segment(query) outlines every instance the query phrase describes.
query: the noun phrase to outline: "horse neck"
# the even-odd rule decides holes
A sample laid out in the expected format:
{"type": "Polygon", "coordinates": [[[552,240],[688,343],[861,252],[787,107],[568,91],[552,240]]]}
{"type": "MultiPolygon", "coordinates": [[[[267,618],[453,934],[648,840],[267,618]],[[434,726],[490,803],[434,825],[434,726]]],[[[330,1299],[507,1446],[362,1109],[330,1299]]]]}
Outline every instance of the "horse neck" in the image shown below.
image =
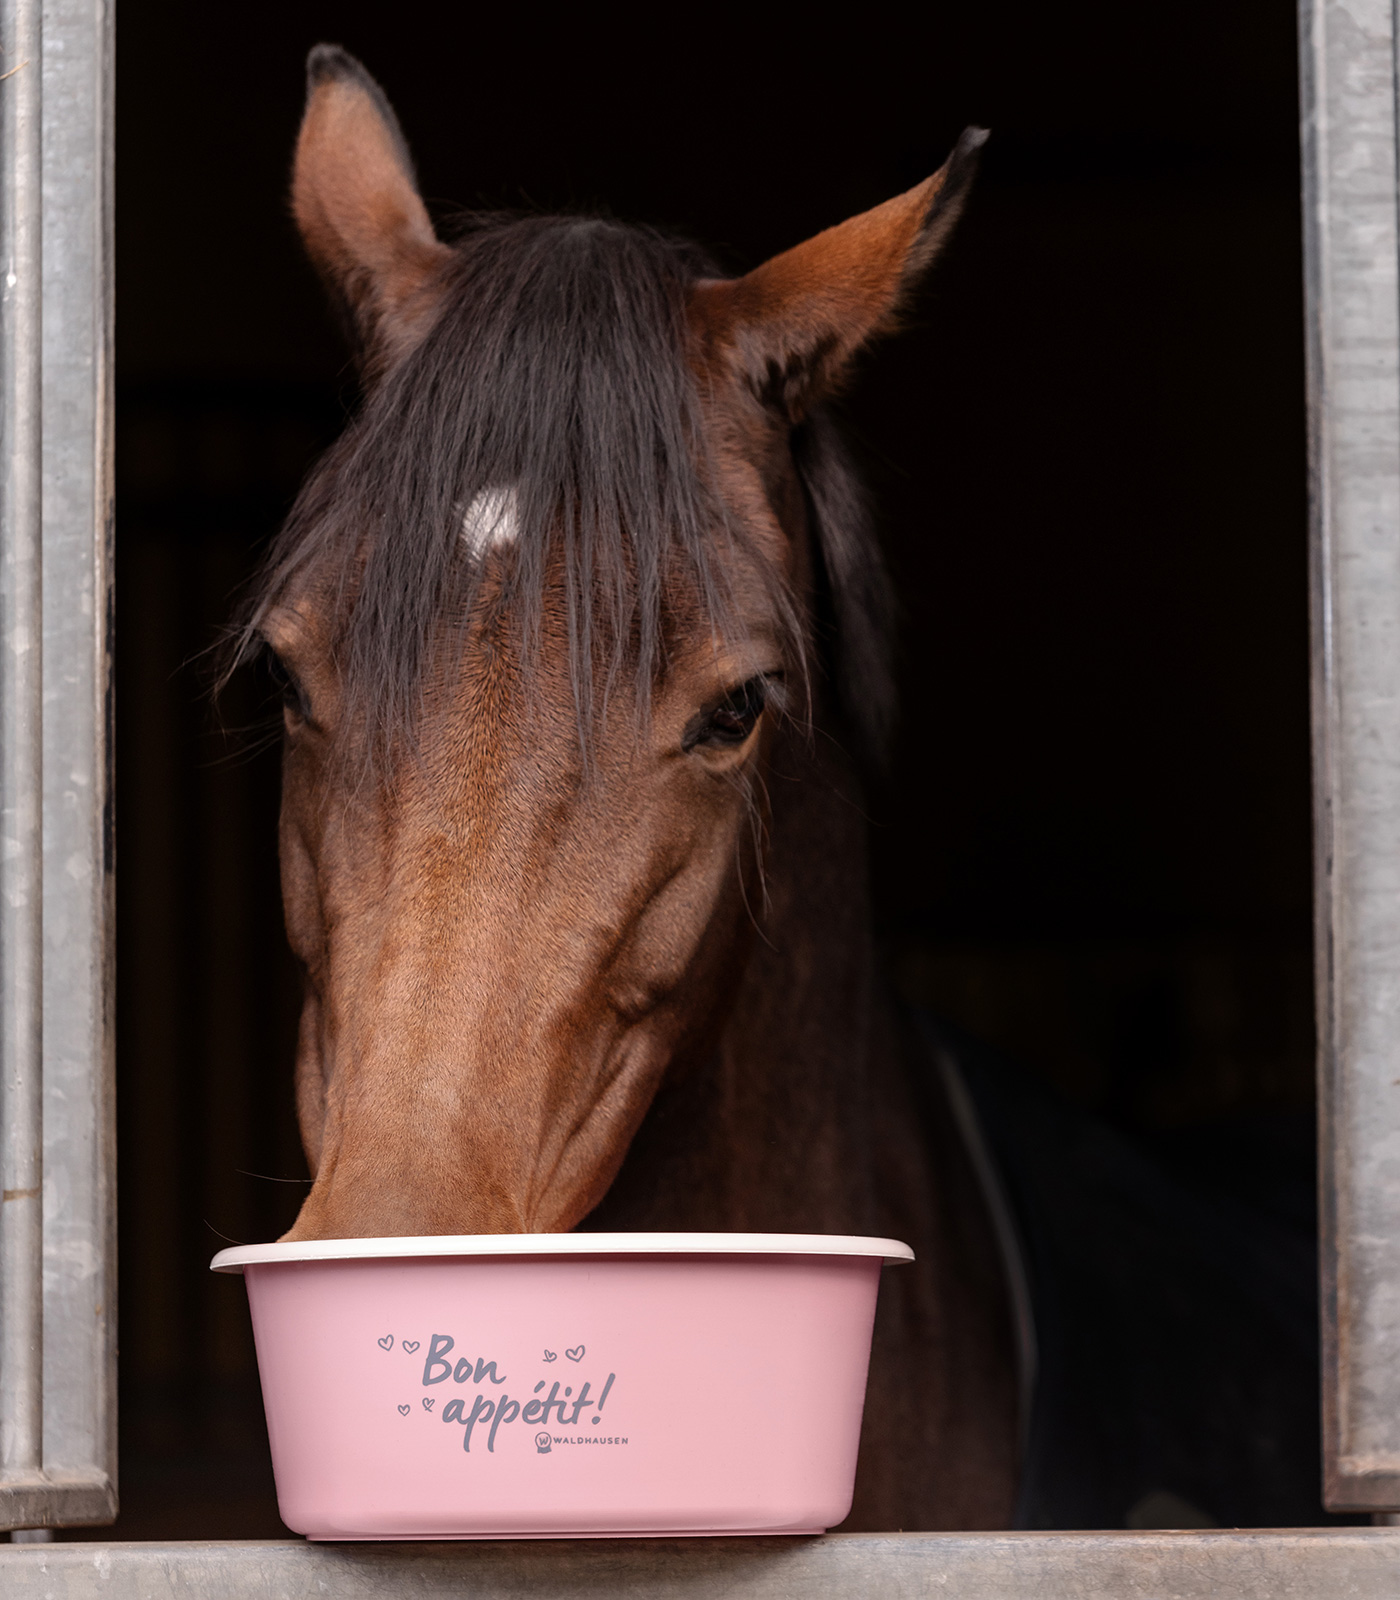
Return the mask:
{"type": "Polygon", "coordinates": [[[586,1224],[590,1228],[676,1228],[757,1231],[872,1232],[890,1221],[874,1154],[878,1145],[882,1172],[901,1166],[895,1146],[917,1140],[917,1117],[899,1072],[899,1036],[893,1008],[879,981],[871,933],[864,817],[859,788],[850,764],[827,734],[788,730],[777,739],[767,777],[771,809],[763,905],[753,907],[757,929],[721,1036],[696,1059],[674,1062],[607,1198],[586,1224]]]}

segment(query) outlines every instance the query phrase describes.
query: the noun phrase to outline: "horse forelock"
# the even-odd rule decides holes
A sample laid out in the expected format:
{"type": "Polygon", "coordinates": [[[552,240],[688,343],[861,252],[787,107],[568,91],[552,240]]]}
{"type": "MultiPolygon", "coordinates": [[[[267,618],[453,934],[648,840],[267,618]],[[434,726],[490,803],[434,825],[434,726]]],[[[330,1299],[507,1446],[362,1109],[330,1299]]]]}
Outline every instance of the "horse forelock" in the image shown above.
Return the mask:
{"type": "MultiPolygon", "coordinates": [[[[527,672],[553,609],[563,612],[578,727],[586,742],[597,702],[628,674],[640,717],[667,649],[667,610],[676,594],[720,636],[735,628],[737,568],[764,585],[781,629],[802,662],[811,628],[779,572],[724,503],[687,346],[686,287],[715,270],[696,249],[650,230],[594,218],[489,216],[464,218],[430,331],[368,394],[356,418],[312,473],[254,581],[233,646],[234,662],[256,651],[267,610],[307,583],[332,611],[330,633],[347,709],[367,734],[367,754],[382,755],[415,736],[428,674],[481,604],[509,619],[527,672]]],[[[878,746],[887,719],[882,570],[859,493],[832,429],[819,415],[800,428],[794,451],[816,537],[819,570],[817,636],[853,733],[868,749],[878,746]]]]}

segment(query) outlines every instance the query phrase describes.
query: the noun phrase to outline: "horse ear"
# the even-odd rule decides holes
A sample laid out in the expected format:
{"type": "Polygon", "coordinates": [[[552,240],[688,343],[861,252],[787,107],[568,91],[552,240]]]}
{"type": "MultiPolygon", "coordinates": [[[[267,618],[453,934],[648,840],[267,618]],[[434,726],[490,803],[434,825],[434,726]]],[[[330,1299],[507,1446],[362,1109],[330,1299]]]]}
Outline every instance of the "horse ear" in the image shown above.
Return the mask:
{"type": "Polygon", "coordinates": [[[292,189],[293,212],[307,251],[348,319],[366,365],[383,366],[419,334],[435,306],[432,287],[451,251],[438,241],[415,183],[411,159],[396,117],[383,92],[357,59],[337,46],[322,44],[312,49],[307,60],[307,100],[295,155],[292,189]]]}
{"type": "Polygon", "coordinates": [[[703,280],[693,287],[690,308],[691,321],[711,361],[717,357],[747,381],[762,400],[794,422],[838,384],[859,348],[894,325],[901,302],[946,242],[964,206],[987,130],[966,128],[945,166],[915,188],[814,237],[735,280],[703,280]]]}

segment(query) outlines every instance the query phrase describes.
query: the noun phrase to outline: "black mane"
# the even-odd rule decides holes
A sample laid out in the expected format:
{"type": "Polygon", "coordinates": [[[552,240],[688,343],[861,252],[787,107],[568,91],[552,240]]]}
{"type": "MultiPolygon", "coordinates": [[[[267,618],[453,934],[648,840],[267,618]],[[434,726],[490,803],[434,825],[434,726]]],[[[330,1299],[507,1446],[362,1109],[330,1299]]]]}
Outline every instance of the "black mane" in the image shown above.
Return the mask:
{"type": "MultiPolygon", "coordinates": [[[[385,750],[415,727],[425,674],[444,637],[443,619],[468,615],[482,568],[462,536],[464,514],[482,492],[514,488],[517,527],[499,603],[518,630],[527,661],[538,643],[551,565],[562,556],[575,701],[582,731],[591,725],[598,661],[604,662],[604,694],[624,669],[635,673],[642,707],[663,653],[664,602],[670,578],[680,572],[721,632],[729,614],[723,546],[744,536],[712,490],[699,404],[685,354],[684,301],[689,281],[718,274],[697,250],[642,228],[585,218],[484,216],[466,220],[436,322],[422,342],[371,391],[356,419],[311,473],[255,581],[232,645],[235,664],[260,649],[259,622],[295,578],[314,570],[318,581],[336,585],[343,626],[336,647],[348,707],[365,715],[372,747],[385,750]]],[[[816,619],[799,619],[775,574],[773,593],[803,649],[812,622],[853,735],[870,750],[880,744],[889,716],[883,572],[863,502],[832,425],[818,415],[793,440],[823,558],[816,619]]]]}

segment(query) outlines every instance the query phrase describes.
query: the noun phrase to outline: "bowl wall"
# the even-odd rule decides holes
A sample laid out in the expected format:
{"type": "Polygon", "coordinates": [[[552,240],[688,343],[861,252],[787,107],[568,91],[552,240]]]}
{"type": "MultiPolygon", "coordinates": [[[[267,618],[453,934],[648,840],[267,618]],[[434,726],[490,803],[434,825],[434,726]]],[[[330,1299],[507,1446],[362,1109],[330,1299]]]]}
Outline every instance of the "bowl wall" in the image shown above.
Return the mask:
{"type": "Polygon", "coordinates": [[[289,1527],[314,1539],[433,1538],[602,1534],[819,1531],[844,1519],[851,1501],[880,1261],[870,1256],[620,1256],[283,1261],[245,1268],[281,1513],[289,1527]]]}

